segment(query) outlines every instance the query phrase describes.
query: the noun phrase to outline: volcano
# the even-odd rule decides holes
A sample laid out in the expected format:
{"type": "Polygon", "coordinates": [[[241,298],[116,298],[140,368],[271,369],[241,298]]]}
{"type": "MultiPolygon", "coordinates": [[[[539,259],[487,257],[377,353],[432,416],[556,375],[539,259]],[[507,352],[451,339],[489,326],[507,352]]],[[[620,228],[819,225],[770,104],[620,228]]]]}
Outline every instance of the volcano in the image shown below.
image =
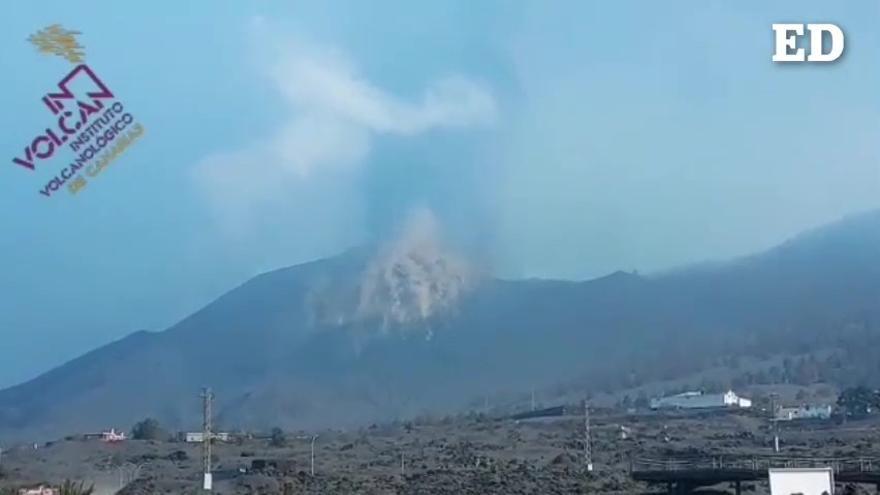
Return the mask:
{"type": "Polygon", "coordinates": [[[494,279],[442,246],[429,228],[408,232],[392,244],[355,249],[330,258],[269,272],[251,279],[165,331],[141,331],[97,349],[25,383],[0,391],[0,440],[49,438],[116,425],[125,427],[152,416],[171,429],[195,428],[201,421],[198,394],[202,386],[214,387],[219,426],[245,429],[340,427],[425,414],[460,411],[487,394],[574,382],[584,390],[608,390],[622,385],[633,377],[674,378],[707,366],[706,357],[728,353],[773,352],[774,346],[796,344],[803,349],[819,348],[848,328],[880,335],[880,210],[845,219],[800,235],[769,251],[730,261],[689,267],[651,276],[620,272],[586,282],[494,279]]]}

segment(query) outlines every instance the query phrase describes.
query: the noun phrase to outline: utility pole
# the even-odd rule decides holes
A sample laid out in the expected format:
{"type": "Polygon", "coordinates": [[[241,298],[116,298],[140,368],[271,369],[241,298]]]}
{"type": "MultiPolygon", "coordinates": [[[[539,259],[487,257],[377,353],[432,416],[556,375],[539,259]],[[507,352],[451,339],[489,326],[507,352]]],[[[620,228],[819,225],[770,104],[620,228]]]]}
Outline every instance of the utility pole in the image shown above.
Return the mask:
{"type": "Polygon", "coordinates": [[[780,450],[780,446],[778,424],[778,420],[776,410],[776,402],[777,394],[772,392],[770,396],[771,400],[771,423],[773,431],[774,437],[774,452],[779,454],[780,450]]]}
{"type": "Polygon", "coordinates": [[[315,473],[315,442],[319,435],[316,434],[312,436],[311,443],[311,459],[310,468],[311,476],[314,477],[315,473]]]}
{"type": "Polygon", "coordinates": [[[201,396],[203,401],[203,437],[202,441],[203,445],[203,490],[209,491],[212,490],[212,443],[213,439],[212,414],[212,407],[214,395],[210,388],[204,388],[201,396]]]}
{"type": "Polygon", "coordinates": [[[591,473],[593,470],[593,465],[591,441],[591,430],[589,408],[588,402],[585,398],[583,402],[584,418],[584,455],[586,472],[591,473]]]}
{"type": "Polygon", "coordinates": [[[536,408],[535,389],[534,390],[534,386],[531,390],[531,411],[535,412],[536,408]]]}

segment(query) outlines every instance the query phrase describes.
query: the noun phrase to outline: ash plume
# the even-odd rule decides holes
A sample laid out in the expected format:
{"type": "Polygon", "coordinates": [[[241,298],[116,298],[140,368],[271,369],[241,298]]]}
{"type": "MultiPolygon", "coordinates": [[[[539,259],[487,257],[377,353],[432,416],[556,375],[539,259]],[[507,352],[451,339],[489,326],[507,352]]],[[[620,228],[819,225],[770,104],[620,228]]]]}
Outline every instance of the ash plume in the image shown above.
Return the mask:
{"type": "Polygon", "coordinates": [[[431,317],[452,311],[460,300],[478,281],[477,271],[462,257],[456,254],[442,242],[438,222],[430,210],[422,209],[411,214],[396,239],[381,248],[374,258],[370,261],[359,282],[359,297],[356,315],[359,320],[380,318],[386,331],[390,324],[405,325],[427,320],[431,317]]]}
{"type": "Polygon", "coordinates": [[[322,327],[350,327],[363,337],[379,334],[424,332],[429,339],[432,335],[430,319],[454,313],[463,297],[483,279],[485,274],[472,263],[443,241],[439,224],[432,211],[420,208],[411,213],[393,238],[368,252],[355,270],[321,274],[314,278],[304,301],[310,325],[322,327]]]}

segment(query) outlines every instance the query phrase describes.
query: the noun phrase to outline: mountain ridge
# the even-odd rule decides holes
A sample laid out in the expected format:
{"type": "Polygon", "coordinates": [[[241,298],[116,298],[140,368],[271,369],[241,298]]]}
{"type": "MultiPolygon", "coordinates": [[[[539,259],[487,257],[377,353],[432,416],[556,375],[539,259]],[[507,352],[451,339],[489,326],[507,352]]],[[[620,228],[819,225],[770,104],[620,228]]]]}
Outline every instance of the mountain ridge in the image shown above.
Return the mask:
{"type": "MultiPolygon", "coordinates": [[[[218,394],[218,417],[229,427],[266,428],[276,425],[305,428],[359,424],[368,421],[459,410],[476,396],[591,377],[582,385],[588,389],[614,388],[632,376],[677,376],[699,368],[706,358],[689,354],[690,349],[703,349],[708,356],[746,347],[750,339],[767,340],[795,328],[804,335],[822,339],[822,333],[864,320],[871,329],[880,318],[880,213],[879,209],[806,232],[764,252],[707,267],[644,276],[620,271],[588,281],[484,279],[422,319],[389,320],[386,312],[358,313],[359,283],[380,250],[358,249],[333,257],[263,273],[243,283],[164,331],[135,333],[80,356],[32,380],[0,391],[0,438],[47,437],[114,426],[123,428],[146,416],[154,416],[173,429],[198,425],[198,389],[212,385],[218,394]]],[[[398,277],[397,268],[410,265],[407,250],[379,272],[386,280],[407,282],[395,289],[398,301],[409,301],[410,295],[447,297],[447,293],[420,277],[435,270],[416,267],[418,278],[398,277]]],[[[440,254],[431,251],[428,264],[446,274],[440,254]]]]}

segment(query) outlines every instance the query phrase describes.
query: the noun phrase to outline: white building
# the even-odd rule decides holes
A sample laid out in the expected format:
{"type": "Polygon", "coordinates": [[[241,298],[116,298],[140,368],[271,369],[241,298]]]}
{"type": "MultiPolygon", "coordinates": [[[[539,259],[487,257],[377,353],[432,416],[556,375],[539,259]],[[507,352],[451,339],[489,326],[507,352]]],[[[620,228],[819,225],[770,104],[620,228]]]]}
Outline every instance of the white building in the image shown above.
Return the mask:
{"type": "Polygon", "coordinates": [[[811,495],[830,495],[834,493],[834,479],[832,467],[823,468],[801,468],[769,469],[769,482],[772,495],[790,495],[794,494],[811,495]]]}
{"type": "Polygon", "coordinates": [[[60,490],[56,488],[45,487],[41,485],[34,488],[23,488],[18,490],[18,495],[58,495],[60,492],[60,490]]]}
{"type": "Polygon", "coordinates": [[[102,441],[107,442],[120,442],[125,440],[126,436],[124,432],[117,432],[112,427],[109,431],[105,431],[101,433],[101,437],[102,441]]]}
{"type": "MultiPolygon", "coordinates": [[[[202,443],[204,440],[204,432],[186,432],[184,438],[187,443],[202,443]]],[[[230,435],[228,432],[213,433],[213,439],[223,441],[229,441],[230,435]]]]}
{"type": "Polygon", "coordinates": [[[748,408],[752,406],[752,401],[746,398],[740,397],[730,390],[723,394],[705,394],[701,392],[686,392],[666,397],[651,400],[651,409],[692,409],[723,408],[727,407],[748,408]]]}
{"type": "Polygon", "coordinates": [[[775,419],[779,421],[791,421],[807,419],[818,419],[822,420],[829,419],[832,414],[832,405],[814,406],[807,405],[798,407],[779,407],[776,412],[775,419]]]}

